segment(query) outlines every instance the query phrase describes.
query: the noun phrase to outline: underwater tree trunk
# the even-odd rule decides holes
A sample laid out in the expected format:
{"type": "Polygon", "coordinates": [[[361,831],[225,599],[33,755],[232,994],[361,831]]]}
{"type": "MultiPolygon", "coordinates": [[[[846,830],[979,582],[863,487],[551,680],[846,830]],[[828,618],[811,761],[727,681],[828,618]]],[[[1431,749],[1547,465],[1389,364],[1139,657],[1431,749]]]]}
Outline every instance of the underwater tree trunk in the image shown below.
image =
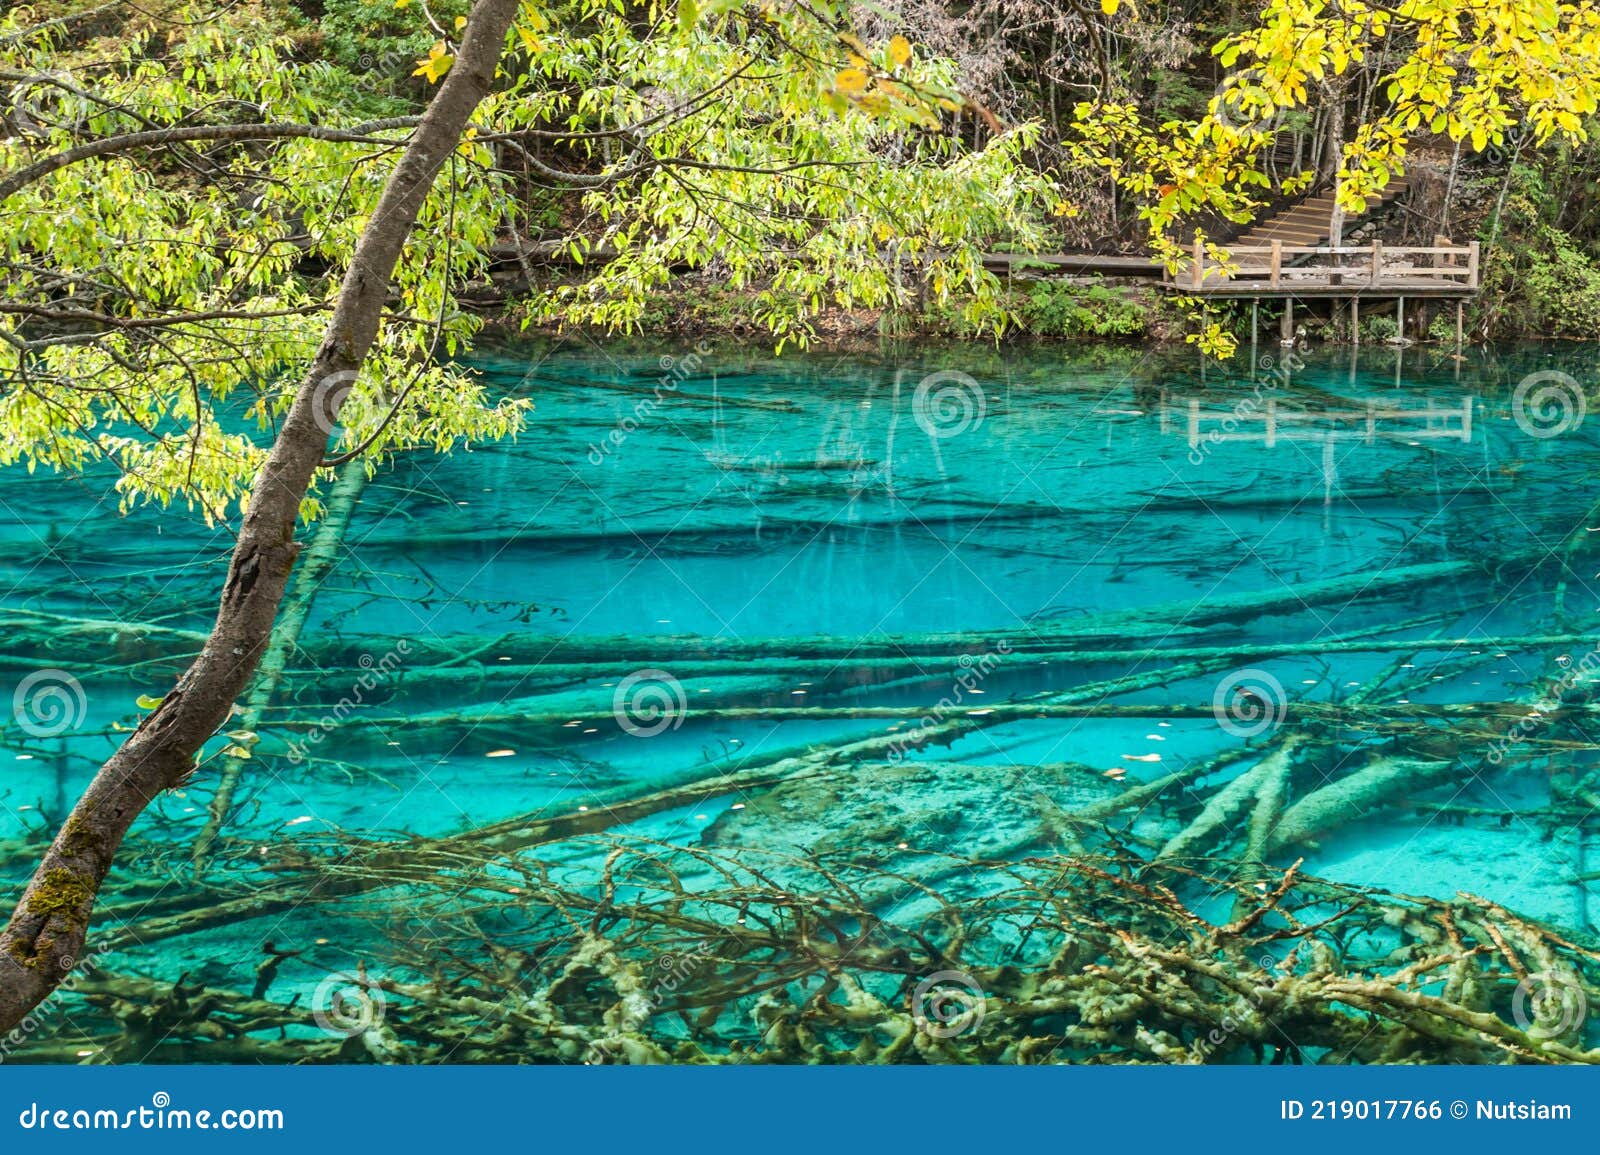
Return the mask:
{"type": "Polygon", "coordinates": [[[183,783],[194,770],[196,754],[227,719],[235,701],[251,679],[264,652],[300,545],[293,537],[301,503],[325,454],[327,434],[343,398],[323,385],[358,370],[376,337],[391,275],[433,181],[458,144],[471,115],[488,93],[519,0],[476,0],[453,65],[402,154],[358,242],[322,342],[254,487],[230,562],[216,622],[201,652],[169,693],[100,769],[47,850],[0,938],[0,1032],[12,1028],[65,979],[82,956],[93,904],[129,827],[159,793],[183,783]]]}
{"type": "MultiPolygon", "coordinates": [[[[281,682],[286,664],[296,649],[313,599],[335,561],[354,505],[367,481],[366,463],[358,458],[345,463],[329,496],[324,515],[311,542],[260,665],[258,677],[239,717],[239,726],[253,731],[259,728],[281,682]]],[[[192,857],[198,876],[204,872],[212,846],[229,818],[237,785],[248,765],[244,757],[226,757],[209,810],[208,820],[195,842],[192,857]]]]}

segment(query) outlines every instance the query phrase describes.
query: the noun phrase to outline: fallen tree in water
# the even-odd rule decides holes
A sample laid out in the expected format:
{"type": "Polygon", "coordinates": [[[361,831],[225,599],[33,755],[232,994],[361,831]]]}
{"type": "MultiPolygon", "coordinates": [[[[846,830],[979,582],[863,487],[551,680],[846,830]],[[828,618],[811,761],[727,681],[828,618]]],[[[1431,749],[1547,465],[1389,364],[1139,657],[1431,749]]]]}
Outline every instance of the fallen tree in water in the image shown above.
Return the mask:
{"type": "Polygon", "coordinates": [[[1229,862],[1197,861],[1156,883],[1141,879],[1145,860],[1120,854],[959,863],[974,883],[961,898],[926,891],[887,916],[857,897],[847,860],[812,855],[726,854],[634,841],[592,846],[601,867],[584,878],[529,857],[458,862],[448,885],[408,888],[406,926],[392,955],[325,978],[313,1000],[274,997],[282,950],[264,957],[251,995],[215,989],[185,976],[172,984],[107,973],[87,976],[74,988],[71,1024],[18,1056],[35,1060],[217,1062],[467,1062],[916,1063],[943,1062],[1600,1063],[1579,1041],[1580,1005],[1600,992],[1600,951],[1470,894],[1446,901],[1336,885],[1284,870],[1266,886],[1233,878],[1229,862]],[[1225,920],[1204,914],[1218,895],[1236,903],[1225,920]],[[803,890],[778,882],[780,874],[809,879],[803,890]]]}

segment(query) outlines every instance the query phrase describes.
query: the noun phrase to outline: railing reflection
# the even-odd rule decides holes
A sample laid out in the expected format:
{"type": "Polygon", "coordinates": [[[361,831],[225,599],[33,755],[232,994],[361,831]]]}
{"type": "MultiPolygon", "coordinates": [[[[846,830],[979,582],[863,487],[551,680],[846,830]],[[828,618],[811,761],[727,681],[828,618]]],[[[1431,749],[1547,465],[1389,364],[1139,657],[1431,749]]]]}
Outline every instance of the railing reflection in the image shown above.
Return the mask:
{"type": "MultiPolygon", "coordinates": [[[[1197,397],[1187,400],[1186,412],[1169,405],[1168,409],[1184,414],[1188,444],[1191,448],[1228,441],[1259,442],[1270,448],[1281,442],[1359,440],[1372,445],[1377,439],[1408,440],[1444,439],[1471,442],[1473,429],[1473,398],[1464,395],[1459,405],[1401,408],[1370,402],[1363,409],[1316,409],[1280,407],[1277,398],[1268,398],[1251,410],[1206,411],[1197,397]],[[1214,423],[1218,428],[1206,429],[1207,423],[1214,423]],[[1409,423],[1396,428],[1395,422],[1409,423]]],[[[1163,411],[1163,428],[1171,428],[1170,413],[1163,411]]]]}

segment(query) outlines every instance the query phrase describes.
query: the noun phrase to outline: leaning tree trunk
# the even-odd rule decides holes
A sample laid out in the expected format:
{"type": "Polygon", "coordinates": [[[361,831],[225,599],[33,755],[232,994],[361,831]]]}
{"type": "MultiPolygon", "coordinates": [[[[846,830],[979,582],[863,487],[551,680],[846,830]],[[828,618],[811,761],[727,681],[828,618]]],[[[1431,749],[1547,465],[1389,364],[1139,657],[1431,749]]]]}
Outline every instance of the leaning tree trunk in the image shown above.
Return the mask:
{"type": "Polygon", "coordinates": [[[326,450],[327,434],[344,394],[324,385],[353,379],[376,336],[390,278],[434,178],[455,149],[473,111],[490,91],[501,51],[520,0],[476,0],[454,63],[410,140],[358,242],[322,342],[256,482],[234,548],[216,622],[200,654],[158,706],[103,765],[49,847],[0,937],[0,1032],[10,1029],[62,982],[82,955],[92,906],[128,828],[158,794],[183,782],[195,767],[195,756],[224,722],[258,666],[300,547],[294,533],[301,503],[326,450]]]}

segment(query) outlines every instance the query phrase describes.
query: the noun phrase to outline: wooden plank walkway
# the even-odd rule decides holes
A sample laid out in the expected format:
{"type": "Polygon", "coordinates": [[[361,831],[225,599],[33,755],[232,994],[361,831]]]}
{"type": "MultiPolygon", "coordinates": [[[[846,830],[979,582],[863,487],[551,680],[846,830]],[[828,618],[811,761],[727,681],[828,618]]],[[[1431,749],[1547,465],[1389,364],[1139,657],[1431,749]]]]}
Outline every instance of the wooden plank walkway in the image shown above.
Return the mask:
{"type": "Polygon", "coordinates": [[[1033,273],[1044,276],[1067,275],[1092,275],[1159,279],[1165,275],[1164,263],[1147,255],[1133,255],[1069,253],[1030,254],[1024,253],[990,253],[983,256],[983,264],[992,271],[1008,275],[1033,273]]]}
{"type": "Polygon", "coordinates": [[[1393,247],[1378,241],[1362,246],[1294,246],[1276,240],[1265,246],[1233,246],[1226,264],[1209,259],[1198,240],[1187,263],[1175,276],[1165,277],[1164,284],[1173,291],[1201,296],[1260,299],[1309,298],[1386,298],[1463,299],[1475,295],[1480,285],[1480,249],[1477,241],[1467,245],[1438,244],[1424,247],[1393,247]]]}

